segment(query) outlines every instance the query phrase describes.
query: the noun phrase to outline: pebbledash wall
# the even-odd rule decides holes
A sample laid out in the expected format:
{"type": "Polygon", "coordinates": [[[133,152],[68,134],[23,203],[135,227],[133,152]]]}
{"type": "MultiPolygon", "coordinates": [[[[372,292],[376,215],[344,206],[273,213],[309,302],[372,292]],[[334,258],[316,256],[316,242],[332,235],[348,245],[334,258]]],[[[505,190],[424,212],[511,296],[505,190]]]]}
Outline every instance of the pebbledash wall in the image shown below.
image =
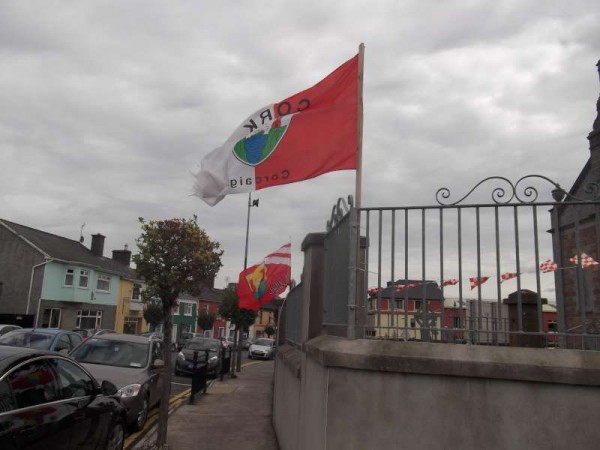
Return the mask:
{"type": "Polygon", "coordinates": [[[305,254],[304,273],[308,274],[294,293],[295,299],[302,302],[304,320],[297,345],[285,344],[281,335],[276,361],[274,399],[274,425],[281,450],[355,450],[412,448],[417,449],[595,449],[600,441],[600,427],[596,426],[600,401],[600,352],[574,350],[479,346],[358,339],[354,340],[320,334],[314,322],[322,323],[322,280],[311,267],[322,265],[322,243],[307,239],[303,245],[305,254]]]}

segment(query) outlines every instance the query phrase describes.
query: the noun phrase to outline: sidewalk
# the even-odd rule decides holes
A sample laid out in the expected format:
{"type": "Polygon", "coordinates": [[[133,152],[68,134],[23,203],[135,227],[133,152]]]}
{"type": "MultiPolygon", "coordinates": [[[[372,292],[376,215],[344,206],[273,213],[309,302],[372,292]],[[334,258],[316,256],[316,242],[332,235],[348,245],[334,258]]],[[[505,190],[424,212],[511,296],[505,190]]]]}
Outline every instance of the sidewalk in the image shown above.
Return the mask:
{"type": "Polygon", "coordinates": [[[246,450],[279,450],[272,423],[272,414],[274,361],[252,361],[244,366],[236,379],[227,378],[222,382],[215,380],[209,388],[207,394],[196,394],[194,406],[187,402],[172,413],[169,419],[168,438],[169,450],[221,450],[225,449],[246,450]]]}

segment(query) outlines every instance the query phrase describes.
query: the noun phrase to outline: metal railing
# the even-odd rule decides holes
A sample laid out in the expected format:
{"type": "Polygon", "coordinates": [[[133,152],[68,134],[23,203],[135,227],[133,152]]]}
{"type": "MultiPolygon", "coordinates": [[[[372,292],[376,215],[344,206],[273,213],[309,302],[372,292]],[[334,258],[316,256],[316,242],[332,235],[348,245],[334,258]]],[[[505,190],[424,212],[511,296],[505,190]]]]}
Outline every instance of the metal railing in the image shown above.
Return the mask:
{"type": "Polygon", "coordinates": [[[595,293],[600,289],[600,270],[597,265],[586,266],[585,254],[597,260],[600,253],[600,202],[598,185],[592,183],[584,188],[593,198],[583,200],[567,193],[551,180],[540,175],[529,175],[513,183],[502,177],[485,178],[458,201],[450,201],[450,189],[442,188],[436,194],[438,205],[430,206],[342,209],[339,201],[328,224],[326,242],[326,265],[324,325],[330,334],[339,334],[339,329],[345,329],[350,337],[467,343],[473,344],[600,349],[600,312],[594,312],[595,293]],[[502,183],[492,189],[492,202],[462,203],[468,198],[477,199],[479,188],[493,182],[502,183]],[[551,201],[538,201],[538,189],[531,185],[534,180],[553,184],[551,201]],[[358,250],[358,230],[368,245],[363,255],[358,250]]]}

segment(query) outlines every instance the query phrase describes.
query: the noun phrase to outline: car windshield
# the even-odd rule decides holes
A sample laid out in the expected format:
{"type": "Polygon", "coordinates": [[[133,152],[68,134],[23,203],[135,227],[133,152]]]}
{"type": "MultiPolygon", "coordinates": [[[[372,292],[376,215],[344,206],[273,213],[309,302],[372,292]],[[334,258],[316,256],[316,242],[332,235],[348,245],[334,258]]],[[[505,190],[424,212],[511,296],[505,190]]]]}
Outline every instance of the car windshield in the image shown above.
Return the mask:
{"type": "Polygon", "coordinates": [[[107,365],[119,367],[139,368],[146,367],[148,360],[148,343],[139,343],[89,338],[70,355],[79,362],[84,363],[107,365]]]}
{"type": "Polygon", "coordinates": [[[30,332],[12,331],[0,337],[0,344],[5,345],[21,347],[27,347],[35,349],[49,349],[53,340],[53,335],[46,334],[42,333],[30,332]]]}
{"type": "Polygon", "coordinates": [[[268,339],[257,339],[253,344],[261,346],[272,346],[274,342],[268,339]]]}
{"type": "Polygon", "coordinates": [[[191,340],[186,343],[184,348],[190,350],[196,350],[201,351],[208,350],[212,351],[217,352],[220,344],[213,341],[203,340],[191,340]]]}

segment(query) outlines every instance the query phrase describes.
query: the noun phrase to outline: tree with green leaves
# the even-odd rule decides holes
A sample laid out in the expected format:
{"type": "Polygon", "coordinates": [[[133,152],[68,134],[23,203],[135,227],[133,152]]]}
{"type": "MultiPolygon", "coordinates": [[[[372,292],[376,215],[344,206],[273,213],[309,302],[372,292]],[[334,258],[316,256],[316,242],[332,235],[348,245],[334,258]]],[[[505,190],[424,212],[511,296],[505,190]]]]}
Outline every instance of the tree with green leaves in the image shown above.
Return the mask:
{"type": "Polygon", "coordinates": [[[202,331],[212,330],[214,323],[216,319],[216,314],[204,310],[198,313],[197,321],[198,327],[202,329],[202,331]]]}
{"type": "Polygon", "coordinates": [[[211,240],[205,230],[199,228],[196,215],[191,219],[174,219],[148,222],[140,218],[142,233],[136,241],[139,253],[133,256],[137,272],[145,281],[144,299],[156,298],[161,300],[164,317],[163,321],[165,376],[165,388],[161,394],[161,402],[156,447],[161,448],[166,445],[170,388],[172,365],[170,351],[172,344],[172,309],[177,306],[180,294],[185,292],[194,295],[199,294],[203,286],[211,284],[220,269],[222,252],[219,243],[211,240]]]}
{"type": "MultiPolygon", "coordinates": [[[[221,302],[219,306],[219,314],[231,322],[235,328],[234,349],[237,354],[239,360],[241,356],[240,347],[241,336],[240,332],[248,332],[250,326],[254,324],[257,313],[255,310],[240,309],[238,305],[238,298],[236,288],[231,286],[225,290],[221,296],[221,302]]],[[[234,363],[235,359],[232,357],[231,365],[233,374],[233,369],[236,364],[234,363]]]]}
{"type": "Polygon", "coordinates": [[[145,321],[149,324],[155,329],[163,322],[164,318],[164,314],[162,302],[159,298],[154,297],[150,298],[145,298],[145,294],[143,292],[142,298],[144,305],[143,318],[144,316],[145,321]]]}
{"type": "Polygon", "coordinates": [[[264,331],[265,331],[265,333],[269,338],[274,335],[275,335],[276,331],[273,326],[270,325],[266,327],[264,331]]]}

